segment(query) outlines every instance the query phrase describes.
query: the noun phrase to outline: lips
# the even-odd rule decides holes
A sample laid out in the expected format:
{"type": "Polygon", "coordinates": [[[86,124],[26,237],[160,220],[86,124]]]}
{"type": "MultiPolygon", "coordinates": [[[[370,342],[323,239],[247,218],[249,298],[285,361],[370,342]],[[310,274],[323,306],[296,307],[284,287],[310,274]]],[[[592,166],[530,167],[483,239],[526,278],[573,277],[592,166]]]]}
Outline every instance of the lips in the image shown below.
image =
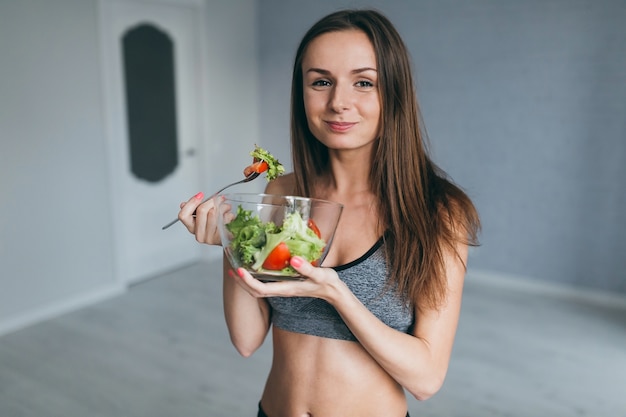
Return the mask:
{"type": "Polygon", "coordinates": [[[329,128],[333,131],[338,132],[344,132],[349,130],[357,123],[347,122],[335,122],[327,121],[326,123],[329,128]]]}

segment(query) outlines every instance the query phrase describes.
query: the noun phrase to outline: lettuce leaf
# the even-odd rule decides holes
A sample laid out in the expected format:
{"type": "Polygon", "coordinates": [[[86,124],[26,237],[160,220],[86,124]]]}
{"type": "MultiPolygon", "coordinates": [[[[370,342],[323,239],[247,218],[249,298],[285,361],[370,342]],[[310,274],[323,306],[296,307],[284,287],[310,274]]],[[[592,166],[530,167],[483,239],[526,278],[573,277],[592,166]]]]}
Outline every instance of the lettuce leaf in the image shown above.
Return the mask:
{"type": "Polygon", "coordinates": [[[279,176],[284,174],[285,170],[283,165],[270,153],[266,150],[262,148],[255,145],[255,148],[250,154],[253,158],[267,162],[268,168],[266,175],[267,182],[274,180],[279,176]]]}
{"type": "Polygon", "coordinates": [[[275,232],[268,232],[266,235],[266,243],[260,252],[254,255],[256,262],[252,265],[252,269],[256,270],[260,269],[265,260],[276,246],[284,241],[290,251],[291,256],[301,256],[310,262],[319,258],[326,244],[324,240],[320,238],[311,230],[298,212],[294,212],[287,215],[283,222],[282,228],[275,232]]]}
{"type": "Polygon", "coordinates": [[[270,222],[263,223],[258,216],[252,216],[252,211],[244,210],[242,206],[238,206],[236,218],[226,225],[226,228],[235,236],[231,242],[231,248],[238,253],[242,261],[246,264],[250,264],[254,262],[255,256],[266,243],[266,233],[275,231],[276,227],[274,223],[270,222]]]}

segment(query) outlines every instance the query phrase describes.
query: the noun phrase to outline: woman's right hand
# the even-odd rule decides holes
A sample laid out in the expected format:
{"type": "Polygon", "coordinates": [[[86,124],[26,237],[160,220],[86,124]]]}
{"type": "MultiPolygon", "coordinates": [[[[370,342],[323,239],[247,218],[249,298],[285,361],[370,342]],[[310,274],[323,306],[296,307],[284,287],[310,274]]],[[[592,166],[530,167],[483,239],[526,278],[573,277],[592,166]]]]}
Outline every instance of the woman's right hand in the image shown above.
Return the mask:
{"type": "Polygon", "coordinates": [[[178,214],[179,220],[183,223],[190,233],[194,234],[197,242],[212,245],[221,245],[221,241],[217,225],[218,213],[218,208],[217,206],[220,196],[210,199],[202,204],[203,193],[198,193],[187,201],[180,204],[180,210],[178,214]]]}

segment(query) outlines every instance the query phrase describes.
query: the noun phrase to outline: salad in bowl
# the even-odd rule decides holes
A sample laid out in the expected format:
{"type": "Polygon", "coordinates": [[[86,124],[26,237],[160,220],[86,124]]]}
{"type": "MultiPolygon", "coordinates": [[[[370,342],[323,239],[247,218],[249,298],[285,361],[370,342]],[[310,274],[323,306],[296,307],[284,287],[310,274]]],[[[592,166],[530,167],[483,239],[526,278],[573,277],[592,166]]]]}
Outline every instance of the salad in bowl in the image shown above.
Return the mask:
{"type": "Polygon", "coordinates": [[[325,200],[293,196],[286,196],[263,194],[225,194],[220,202],[220,210],[223,214],[217,222],[223,247],[228,260],[234,268],[242,267],[249,271],[255,278],[265,281],[296,280],[304,278],[290,266],[291,256],[300,256],[315,265],[321,265],[331,245],[337,225],[343,209],[343,205],[325,200]]]}

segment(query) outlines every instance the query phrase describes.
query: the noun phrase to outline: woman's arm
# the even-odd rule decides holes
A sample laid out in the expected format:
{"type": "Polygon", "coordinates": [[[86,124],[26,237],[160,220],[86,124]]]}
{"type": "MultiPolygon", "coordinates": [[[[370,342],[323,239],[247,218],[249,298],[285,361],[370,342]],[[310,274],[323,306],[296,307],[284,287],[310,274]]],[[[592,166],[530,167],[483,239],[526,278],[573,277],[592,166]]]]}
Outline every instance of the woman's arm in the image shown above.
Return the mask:
{"type": "MultiPolygon", "coordinates": [[[[224,256],[223,267],[224,271],[223,292],[224,313],[231,340],[238,352],[244,357],[248,357],[262,345],[271,325],[271,308],[265,298],[257,298],[249,294],[243,285],[242,287],[234,277],[234,272],[228,260],[224,256]]],[[[293,174],[287,174],[269,182],[264,190],[266,194],[288,194],[292,192],[293,186],[293,174]]]]}
{"type": "Polygon", "coordinates": [[[249,357],[253,353],[262,345],[269,330],[270,324],[270,307],[266,299],[260,298],[255,298],[246,292],[233,278],[234,272],[228,260],[224,256],[223,265],[224,274],[223,285],[223,301],[225,318],[231,340],[237,351],[244,357],[249,357]]]}
{"type": "Polygon", "coordinates": [[[387,326],[370,312],[365,307],[343,283],[339,284],[337,290],[332,292],[328,300],[335,307],[355,336],[372,357],[400,384],[419,400],[424,400],[432,396],[440,389],[446,376],[459,318],[467,255],[467,245],[457,245],[458,254],[449,251],[445,256],[445,271],[448,287],[444,303],[438,310],[416,310],[416,322],[412,335],[402,333],[387,326]]]}
{"type": "MultiPolygon", "coordinates": [[[[248,357],[261,346],[268,332],[270,324],[270,309],[266,300],[252,297],[232,279],[233,269],[228,261],[224,256],[223,265],[223,293],[224,315],[232,343],[241,355],[248,357]]],[[[199,243],[211,245],[221,245],[217,224],[217,216],[225,214],[218,212],[216,201],[220,196],[202,203],[202,195],[198,194],[186,202],[181,204],[181,209],[179,213],[179,218],[188,230],[193,234],[199,243]]]]}

